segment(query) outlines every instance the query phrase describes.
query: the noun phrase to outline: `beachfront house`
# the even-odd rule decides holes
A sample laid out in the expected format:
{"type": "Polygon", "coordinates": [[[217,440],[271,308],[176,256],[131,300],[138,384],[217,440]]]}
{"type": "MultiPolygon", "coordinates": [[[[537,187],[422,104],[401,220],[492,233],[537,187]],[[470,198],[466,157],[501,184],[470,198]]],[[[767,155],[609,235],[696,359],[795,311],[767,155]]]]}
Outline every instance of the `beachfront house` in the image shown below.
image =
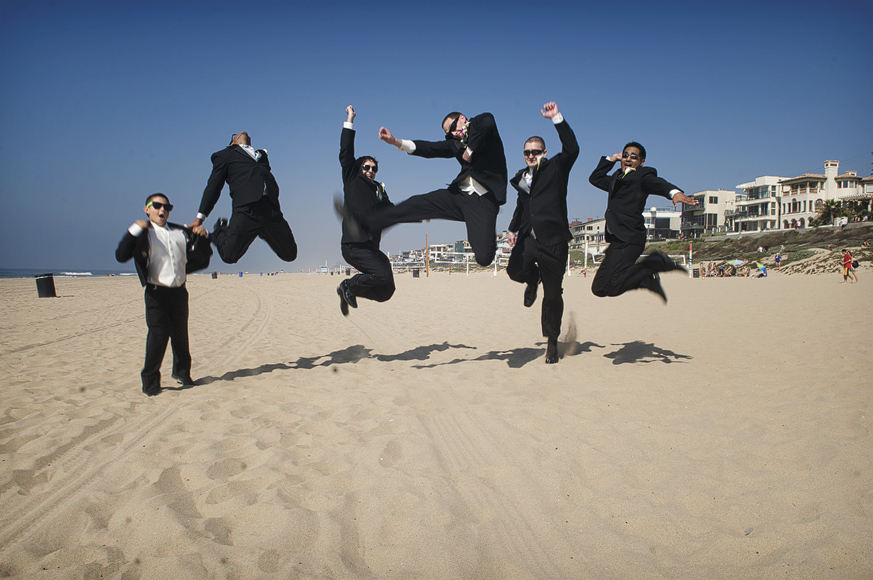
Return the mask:
{"type": "Polygon", "coordinates": [[[768,230],[779,229],[781,204],[779,198],[779,183],[786,178],[774,176],[761,176],[750,182],[737,185],[736,189],[743,191],[736,195],[736,200],[733,209],[728,209],[725,215],[729,231],[736,232],[754,232],[768,230]]]}
{"type": "Polygon", "coordinates": [[[589,217],[585,223],[578,220],[573,220],[570,225],[570,229],[573,236],[571,243],[571,248],[579,248],[583,247],[586,241],[590,244],[601,244],[606,245],[605,240],[605,218],[594,219],[589,217]]]}
{"type": "Polygon", "coordinates": [[[682,204],[681,231],[686,238],[697,238],[704,234],[723,232],[727,231],[725,213],[729,206],[735,207],[736,199],[736,192],[720,189],[716,190],[708,190],[694,193],[690,196],[698,200],[698,205],[694,206],[682,204]]]}
{"type": "Polygon", "coordinates": [[[647,239],[667,239],[678,238],[680,234],[681,216],[681,212],[672,207],[666,208],[657,208],[653,207],[643,211],[644,216],[647,239]]]}

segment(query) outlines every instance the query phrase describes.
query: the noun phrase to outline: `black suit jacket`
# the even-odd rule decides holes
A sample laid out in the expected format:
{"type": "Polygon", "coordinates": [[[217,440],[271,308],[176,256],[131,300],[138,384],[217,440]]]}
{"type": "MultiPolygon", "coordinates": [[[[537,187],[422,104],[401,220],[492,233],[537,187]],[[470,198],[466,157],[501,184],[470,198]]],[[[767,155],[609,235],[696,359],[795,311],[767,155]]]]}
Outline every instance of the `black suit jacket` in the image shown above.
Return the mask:
{"type": "MultiPolygon", "coordinates": [[[[146,229],[137,237],[127,231],[117,247],[116,258],[118,262],[128,262],[132,257],[142,286],[146,286],[148,281],[149,236],[146,229]]],[[[168,222],[166,227],[183,230],[186,238],[186,273],[190,273],[207,268],[213,251],[208,238],[193,233],[188,227],[168,222]]]]}
{"type": "Polygon", "coordinates": [[[426,158],[456,158],[461,165],[461,171],[451,184],[450,188],[456,189],[463,180],[470,176],[485,187],[494,196],[499,206],[506,202],[507,171],[503,145],[493,115],[489,113],[483,113],[469,120],[466,143],[453,138],[435,142],[414,140],[416,150],[411,154],[426,158]],[[463,154],[467,146],[473,151],[472,162],[463,161],[463,154]]]}
{"type": "Polygon", "coordinates": [[[606,222],[606,239],[609,243],[614,239],[638,245],[645,245],[646,235],[643,213],[648,195],[658,195],[672,200],[671,190],[683,191],[676,186],[657,176],[657,172],[654,168],[644,166],[622,177],[622,168],[611,175],[607,174],[615,164],[605,157],[601,157],[599,164],[589,177],[589,182],[596,187],[608,193],[608,203],[605,216],[606,222]]]}
{"type": "MultiPolygon", "coordinates": [[[[348,214],[354,217],[361,223],[367,223],[369,217],[375,213],[376,209],[393,205],[388,197],[384,187],[381,183],[369,179],[361,172],[360,164],[356,163],[355,150],[355,130],[342,128],[339,159],[342,169],[344,188],[344,206],[348,214]],[[377,192],[381,192],[381,201],[377,195],[377,192]]],[[[367,233],[362,231],[356,236],[351,234],[345,220],[343,220],[341,243],[359,243],[372,240],[378,248],[381,238],[381,231],[367,233]]]]}
{"type": "Polygon", "coordinates": [[[277,208],[279,208],[279,188],[271,170],[266,150],[260,149],[261,157],[256,161],[238,145],[233,145],[212,154],[213,170],[207,182],[198,213],[208,216],[217,202],[225,183],[228,184],[234,208],[258,201],[265,193],[277,208]]]}
{"type": "Polygon", "coordinates": [[[567,123],[564,121],[555,125],[562,144],[562,152],[550,158],[543,159],[534,172],[529,195],[519,185],[522,175],[529,169],[526,167],[520,171],[509,181],[518,192],[518,203],[508,231],[527,233],[532,227],[537,240],[545,244],[555,244],[572,240],[567,212],[567,198],[569,174],[579,154],[579,147],[574,133],[567,123]]]}

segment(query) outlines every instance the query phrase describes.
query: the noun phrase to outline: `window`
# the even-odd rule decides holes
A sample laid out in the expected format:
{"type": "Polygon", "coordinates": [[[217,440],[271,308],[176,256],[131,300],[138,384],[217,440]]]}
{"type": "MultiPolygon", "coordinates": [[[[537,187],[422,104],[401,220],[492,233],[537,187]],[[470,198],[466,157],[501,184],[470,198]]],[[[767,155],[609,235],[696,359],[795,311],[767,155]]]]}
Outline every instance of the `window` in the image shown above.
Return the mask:
{"type": "Polygon", "coordinates": [[[712,196],[710,196],[708,200],[708,203],[713,204],[718,204],[718,197],[712,196]]]}

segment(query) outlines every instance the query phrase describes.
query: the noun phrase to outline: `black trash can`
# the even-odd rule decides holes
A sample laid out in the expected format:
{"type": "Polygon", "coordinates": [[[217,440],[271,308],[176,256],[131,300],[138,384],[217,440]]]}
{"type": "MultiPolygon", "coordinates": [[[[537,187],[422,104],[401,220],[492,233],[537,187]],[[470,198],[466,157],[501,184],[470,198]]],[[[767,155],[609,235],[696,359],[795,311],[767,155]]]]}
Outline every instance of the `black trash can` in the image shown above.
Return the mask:
{"type": "Polygon", "coordinates": [[[345,275],[347,276],[351,276],[351,268],[347,267],[346,269],[345,267],[345,275]]]}
{"type": "Polygon", "coordinates": [[[412,272],[413,277],[418,278],[419,276],[419,270],[418,268],[414,268],[413,267],[412,272]]]}
{"type": "Polygon", "coordinates": [[[43,274],[35,276],[38,293],[38,297],[56,297],[56,292],[52,273],[43,274]]]}
{"type": "Polygon", "coordinates": [[[217,272],[212,272],[211,275],[212,279],[217,279],[218,275],[217,272]]]}

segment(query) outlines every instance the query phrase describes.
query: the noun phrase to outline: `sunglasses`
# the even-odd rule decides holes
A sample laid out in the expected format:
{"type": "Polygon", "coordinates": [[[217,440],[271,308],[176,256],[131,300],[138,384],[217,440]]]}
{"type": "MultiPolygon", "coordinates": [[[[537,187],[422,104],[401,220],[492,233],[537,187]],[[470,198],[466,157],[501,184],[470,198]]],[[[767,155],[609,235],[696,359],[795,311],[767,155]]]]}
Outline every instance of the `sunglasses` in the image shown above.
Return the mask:
{"type": "Polygon", "coordinates": [[[542,154],[545,151],[542,149],[532,149],[528,150],[524,150],[523,152],[525,157],[534,157],[542,154]]]}
{"type": "Polygon", "coordinates": [[[378,167],[375,165],[366,164],[362,165],[362,170],[363,172],[367,172],[371,170],[375,173],[378,172],[378,167]]]}
{"type": "Polygon", "coordinates": [[[638,160],[639,158],[640,157],[636,154],[630,153],[623,153],[621,158],[625,159],[629,158],[633,160],[638,160]]]}
{"type": "Polygon", "coordinates": [[[164,209],[168,212],[172,210],[174,206],[172,204],[154,201],[150,201],[145,207],[153,207],[157,210],[164,209]]]}

